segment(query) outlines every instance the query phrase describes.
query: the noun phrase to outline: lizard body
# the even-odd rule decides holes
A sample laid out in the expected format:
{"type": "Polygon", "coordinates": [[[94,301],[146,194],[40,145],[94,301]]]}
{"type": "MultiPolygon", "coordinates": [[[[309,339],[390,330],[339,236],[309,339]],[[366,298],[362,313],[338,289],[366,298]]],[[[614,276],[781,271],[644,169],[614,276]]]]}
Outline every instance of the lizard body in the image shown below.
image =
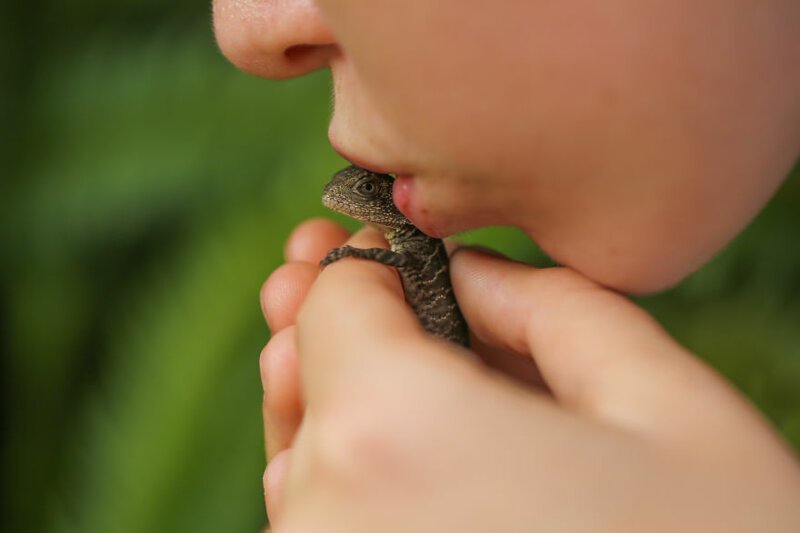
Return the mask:
{"type": "Polygon", "coordinates": [[[350,166],[336,173],[323,191],[323,204],[327,207],[379,228],[391,246],[389,250],[382,248],[359,249],[349,246],[332,249],[321,262],[322,267],[346,257],[354,257],[373,260],[396,268],[400,274],[407,302],[411,306],[425,330],[434,335],[468,347],[469,339],[467,326],[454,295],[449,274],[449,260],[443,241],[428,236],[413,225],[395,206],[392,191],[394,178],[389,175],[374,173],[356,166],[350,166]]]}

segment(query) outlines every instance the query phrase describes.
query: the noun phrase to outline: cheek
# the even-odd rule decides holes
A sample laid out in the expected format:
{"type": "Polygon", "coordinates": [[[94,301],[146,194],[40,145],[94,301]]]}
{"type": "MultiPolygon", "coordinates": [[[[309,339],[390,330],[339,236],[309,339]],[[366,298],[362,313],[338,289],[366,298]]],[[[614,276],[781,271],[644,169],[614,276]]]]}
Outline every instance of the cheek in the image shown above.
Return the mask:
{"type": "Polygon", "coordinates": [[[775,1],[752,7],[741,0],[698,2],[687,0],[618,0],[612,4],[587,0],[572,2],[511,1],[494,4],[481,0],[406,0],[399,2],[368,0],[321,0],[321,8],[354,68],[355,81],[383,118],[410,140],[409,145],[457,173],[469,170],[481,173],[524,172],[536,169],[537,174],[574,179],[596,169],[629,167],[643,163],[661,166],[663,156],[673,148],[693,153],[702,141],[731,134],[713,129],[737,121],[739,102],[748,102],[747,91],[754,83],[773,83],[760,67],[747,64],[753,50],[768,40],[758,21],[773,15],[775,1]],[[755,82],[746,73],[757,73],[755,82]],[[634,152],[640,161],[629,161],[634,152]]]}
{"type": "Polygon", "coordinates": [[[410,139],[405,148],[428,157],[432,179],[420,176],[418,209],[439,225],[446,215],[477,224],[500,217],[510,204],[521,209],[510,214],[529,219],[511,221],[545,240],[561,259],[604,283],[629,290],[648,290],[680,278],[722,245],[757,209],[797,156],[799,71],[792,69],[799,55],[784,44],[791,36],[779,1],[618,0],[612,3],[587,0],[570,2],[510,1],[498,5],[476,0],[408,0],[401,2],[355,1],[322,3],[334,31],[353,65],[355,81],[383,118],[410,139]],[[464,178],[476,175],[476,202],[463,192],[464,178]],[[506,195],[489,202],[485,191],[500,190],[506,195]],[[653,273],[652,264],[665,265],[671,270],[653,273]],[[742,198],[754,200],[741,207],[742,198]]]}
{"type": "Polygon", "coordinates": [[[480,0],[409,0],[402,2],[377,2],[373,0],[320,3],[352,65],[356,83],[383,118],[405,136],[414,152],[427,153],[432,164],[455,172],[494,173],[509,171],[515,173],[541,163],[541,152],[564,154],[574,143],[575,134],[594,124],[604,124],[621,96],[620,74],[631,67],[626,48],[630,43],[615,18],[589,2],[579,9],[538,2],[505,2],[500,9],[480,0]],[[553,141],[562,137],[569,141],[564,146],[553,141]]]}

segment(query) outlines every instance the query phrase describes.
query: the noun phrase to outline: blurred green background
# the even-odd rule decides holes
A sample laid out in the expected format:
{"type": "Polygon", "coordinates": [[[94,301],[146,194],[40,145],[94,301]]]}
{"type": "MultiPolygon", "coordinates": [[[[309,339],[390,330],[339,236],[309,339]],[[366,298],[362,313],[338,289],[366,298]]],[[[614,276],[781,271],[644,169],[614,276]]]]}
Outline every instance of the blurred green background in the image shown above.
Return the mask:
{"type": "MultiPolygon", "coordinates": [[[[298,221],[323,213],[318,194],[331,172],[344,164],[325,142],[330,100],[327,73],[276,84],[248,77],[227,64],[213,44],[208,3],[182,0],[3,2],[0,13],[1,106],[0,257],[4,411],[3,482],[5,531],[108,532],[256,531],[265,523],[260,475],[264,467],[257,358],[268,336],[258,305],[258,286],[281,261],[283,239],[298,221]]],[[[795,175],[751,226],[707,267],[670,292],[641,300],[678,339],[718,368],[760,406],[796,448],[800,446],[800,179],[795,175]]],[[[485,229],[467,237],[526,260],[545,261],[519,232],[485,229]]]]}

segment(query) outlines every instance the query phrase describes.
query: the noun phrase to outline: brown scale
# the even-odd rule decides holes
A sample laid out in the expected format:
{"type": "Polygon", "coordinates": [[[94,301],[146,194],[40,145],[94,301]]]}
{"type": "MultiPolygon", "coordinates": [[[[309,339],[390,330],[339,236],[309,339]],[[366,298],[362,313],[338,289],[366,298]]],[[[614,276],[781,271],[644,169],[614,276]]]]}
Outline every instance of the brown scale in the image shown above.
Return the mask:
{"type": "Polygon", "coordinates": [[[327,207],[379,228],[384,234],[390,245],[390,250],[382,248],[359,249],[349,246],[332,249],[320,263],[323,267],[346,257],[374,260],[397,269],[402,281],[406,300],[418,317],[424,329],[434,335],[468,347],[469,343],[468,328],[455,298],[449,276],[449,260],[443,241],[426,235],[412,224],[395,206],[392,191],[394,178],[389,175],[374,173],[356,166],[350,166],[336,173],[323,191],[323,204],[327,207]]]}

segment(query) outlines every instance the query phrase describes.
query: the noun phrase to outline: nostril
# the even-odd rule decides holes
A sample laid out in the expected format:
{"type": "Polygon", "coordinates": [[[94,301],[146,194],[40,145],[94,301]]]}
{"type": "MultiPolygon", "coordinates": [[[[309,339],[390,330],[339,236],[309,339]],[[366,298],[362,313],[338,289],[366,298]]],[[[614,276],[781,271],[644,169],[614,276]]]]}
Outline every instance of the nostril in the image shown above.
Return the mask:
{"type": "Polygon", "coordinates": [[[303,44],[304,45],[295,45],[290,47],[285,50],[284,54],[287,60],[293,63],[303,62],[308,56],[314,54],[318,47],[319,46],[303,44]]]}
{"type": "Polygon", "coordinates": [[[318,69],[327,67],[331,56],[335,54],[337,49],[335,45],[325,44],[301,44],[291,46],[285,49],[283,54],[292,76],[318,69]]]}

